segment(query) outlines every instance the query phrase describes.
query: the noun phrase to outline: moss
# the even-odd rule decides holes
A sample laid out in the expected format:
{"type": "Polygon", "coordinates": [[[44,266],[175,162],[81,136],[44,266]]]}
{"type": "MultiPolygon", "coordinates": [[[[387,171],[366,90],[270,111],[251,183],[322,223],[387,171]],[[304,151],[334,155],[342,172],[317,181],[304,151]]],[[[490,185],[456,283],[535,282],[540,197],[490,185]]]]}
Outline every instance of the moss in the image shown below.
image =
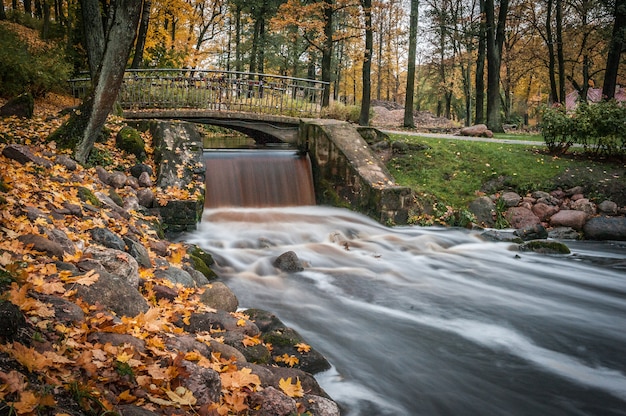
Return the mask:
{"type": "Polygon", "coordinates": [[[78,196],[82,201],[87,202],[94,206],[99,207],[102,205],[100,201],[91,190],[85,187],[78,187],[78,196]]]}
{"type": "Polygon", "coordinates": [[[210,280],[214,280],[218,277],[216,273],[207,266],[207,265],[201,258],[188,253],[190,259],[194,269],[202,273],[206,278],[210,280]]]}
{"type": "Polygon", "coordinates": [[[145,145],[144,141],[139,131],[131,127],[126,126],[119,131],[116,137],[116,146],[120,149],[128,153],[135,155],[140,162],[146,159],[145,145]]]}
{"type": "Polygon", "coordinates": [[[109,197],[118,205],[121,207],[123,207],[124,203],[123,199],[121,197],[115,190],[111,188],[108,193],[109,197]]]}
{"type": "Polygon", "coordinates": [[[196,245],[192,245],[188,248],[187,252],[189,255],[195,257],[199,259],[204,262],[206,266],[210,266],[214,264],[214,260],[212,256],[212,255],[196,245]]]}
{"type": "Polygon", "coordinates": [[[302,340],[297,337],[293,336],[292,332],[287,330],[287,328],[283,328],[282,330],[278,329],[264,335],[262,336],[263,340],[266,344],[269,343],[275,347],[293,347],[302,340]]]}
{"type": "Polygon", "coordinates": [[[521,245],[520,248],[521,251],[530,251],[545,254],[569,254],[571,253],[568,247],[564,244],[560,242],[543,240],[532,240],[521,245]]]}

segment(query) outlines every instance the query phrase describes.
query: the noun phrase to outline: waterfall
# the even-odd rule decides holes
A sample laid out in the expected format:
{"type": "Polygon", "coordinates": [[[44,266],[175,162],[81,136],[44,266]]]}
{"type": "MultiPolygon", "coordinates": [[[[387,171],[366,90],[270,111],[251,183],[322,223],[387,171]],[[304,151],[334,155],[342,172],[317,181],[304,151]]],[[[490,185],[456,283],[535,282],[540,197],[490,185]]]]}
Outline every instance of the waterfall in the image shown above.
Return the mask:
{"type": "Polygon", "coordinates": [[[206,176],[206,191],[205,208],[227,207],[270,207],[315,205],[315,199],[313,182],[310,163],[308,156],[299,154],[293,150],[253,150],[230,149],[222,150],[204,151],[207,169],[206,176]]]}

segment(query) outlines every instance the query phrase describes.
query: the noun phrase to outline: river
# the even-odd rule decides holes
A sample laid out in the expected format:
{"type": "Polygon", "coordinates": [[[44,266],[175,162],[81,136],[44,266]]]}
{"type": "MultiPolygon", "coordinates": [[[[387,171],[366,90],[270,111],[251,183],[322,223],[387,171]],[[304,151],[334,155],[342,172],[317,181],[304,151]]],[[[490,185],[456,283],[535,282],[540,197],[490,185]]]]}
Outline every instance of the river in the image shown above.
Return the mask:
{"type": "Polygon", "coordinates": [[[273,312],[307,339],[308,343],[327,357],[334,368],[315,377],[330,396],[340,404],[344,416],[460,415],[626,415],[626,243],[571,242],[572,255],[554,256],[516,252],[511,244],[482,241],[477,232],[455,229],[408,227],[388,228],[351,211],[317,206],[275,208],[207,208],[198,230],[185,238],[211,252],[216,260],[215,270],[239,298],[241,308],[262,308],[273,312]],[[270,265],[276,256],[291,249],[307,264],[303,272],[285,275],[270,265]]]}

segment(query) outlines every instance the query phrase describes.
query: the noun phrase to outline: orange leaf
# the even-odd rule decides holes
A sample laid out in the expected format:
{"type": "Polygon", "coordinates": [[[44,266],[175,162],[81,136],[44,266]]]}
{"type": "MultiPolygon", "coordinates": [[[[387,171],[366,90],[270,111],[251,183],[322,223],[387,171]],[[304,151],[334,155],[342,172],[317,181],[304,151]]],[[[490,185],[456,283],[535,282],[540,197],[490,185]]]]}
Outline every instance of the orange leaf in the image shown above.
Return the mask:
{"type": "Polygon", "coordinates": [[[25,414],[33,412],[39,404],[39,399],[35,395],[35,394],[29,391],[25,391],[20,393],[19,398],[21,399],[17,402],[13,403],[13,407],[14,407],[18,414],[25,414]]]}
{"type": "Polygon", "coordinates": [[[279,381],[279,387],[284,393],[290,397],[303,397],[304,393],[299,378],[297,380],[293,385],[292,382],[292,378],[290,377],[286,379],[281,378],[279,381]]]}
{"type": "Polygon", "coordinates": [[[305,343],[299,343],[295,345],[297,348],[298,352],[303,353],[307,353],[311,350],[311,346],[305,343]]]}
{"type": "Polygon", "coordinates": [[[8,344],[0,346],[0,349],[14,358],[27,368],[29,372],[36,370],[44,370],[52,365],[54,361],[32,348],[28,348],[18,342],[14,342],[12,345],[8,344]]]}

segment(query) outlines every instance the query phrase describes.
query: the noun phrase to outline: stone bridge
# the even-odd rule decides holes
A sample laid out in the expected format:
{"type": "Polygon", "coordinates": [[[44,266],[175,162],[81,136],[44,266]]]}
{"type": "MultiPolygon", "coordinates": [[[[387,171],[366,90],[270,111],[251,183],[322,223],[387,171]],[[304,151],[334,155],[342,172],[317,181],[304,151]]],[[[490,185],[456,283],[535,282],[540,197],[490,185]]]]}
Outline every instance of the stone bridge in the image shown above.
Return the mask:
{"type": "MultiPolygon", "coordinates": [[[[118,99],[124,117],[130,120],[176,120],[227,127],[244,133],[259,143],[282,142],[289,143],[308,153],[311,159],[317,203],[347,207],[368,215],[384,223],[406,223],[412,206],[413,196],[409,188],[397,186],[384,165],[373,153],[357,129],[347,122],[321,119],[321,98],[326,84],[319,81],[263,74],[254,74],[223,71],[178,69],[174,70],[137,70],[127,71],[118,99]]],[[[75,96],[83,97],[88,89],[89,78],[69,80],[75,96]]]]}

